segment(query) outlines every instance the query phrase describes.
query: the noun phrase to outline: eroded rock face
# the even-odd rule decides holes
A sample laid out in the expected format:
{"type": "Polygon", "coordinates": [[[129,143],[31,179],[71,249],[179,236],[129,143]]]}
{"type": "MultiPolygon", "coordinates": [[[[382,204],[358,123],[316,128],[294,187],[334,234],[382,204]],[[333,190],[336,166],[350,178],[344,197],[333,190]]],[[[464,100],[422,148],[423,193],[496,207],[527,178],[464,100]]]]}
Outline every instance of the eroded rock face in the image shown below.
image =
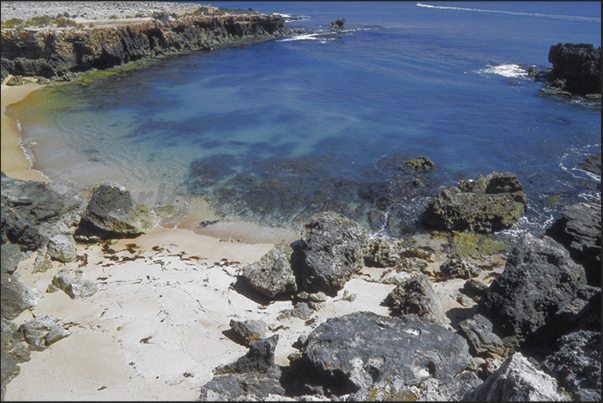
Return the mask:
{"type": "Polygon", "coordinates": [[[579,203],[566,207],[561,218],[554,223],[546,232],[546,234],[564,246],[569,250],[571,258],[585,267],[588,284],[599,287],[601,286],[601,200],[591,202],[583,203],[579,203]]]}
{"type": "Polygon", "coordinates": [[[548,78],[558,89],[569,92],[574,94],[581,95],[601,93],[601,48],[596,48],[591,44],[585,44],[560,43],[551,46],[548,59],[553,65],[553,69],[548,78]]]}
{"type": "Polygon", "coordinates": [[[526,210],[526,196],[523,192],[523,187],[515,174],[508,172],[500,173],[493,172],[485,177],[481,176],[473,182],[461,181],[458,187],[449,187],[431,201],[422,217],[423,224],[429,227],[445,230],[484,232],[491,232],[509,228],[522,217],[526,210]]]}
{"type": "Polygon", "coordinates": [[[479,306],[480,312],[494,323],[506,336],[511,335],[524,339],[531,336],[546,324],[555,313],[572,302],[586,282],[584,269],[570,258],[566,249],[556,242],[546,236],[541,240],[528,233],[519,238],[510,251],[503,273],[491,284],[479,306]]]}
{"type": "Polygon", "coordinates": [[[251,287],[271,298],[283,293],[294,292],[298,290],[295,274],[291,266],[291,258],[293,253],[293,249],[288,243],[278,243],[266,254],[257,262],[252,263],[243,269],[242,276],[251,287]]]}
{"type": "Polygon", "coordinates": [[[153,225],[150,219],[147,207],[141,204],[135,203],[129,191],[122,187],[117,185],[104,185],[97,186],[94,190],[88,205],[82,219],[78,233],[85,235],[91,233],[102,238],[117,238],[135,236],[142,234],[151,229],[153,225]]]}
{"type": "Polygon", "coordinates": [[[543,372],[538,370],[520,353],[515,353],[504,362],[498,370],[491,375],[480,385],[463,396],[463,401],[562,401],[569,400],[569,396],[561,394],[557,392],[558,386],[555,379],[543,372]]]}
{"type": "Polygon", "coordinates": [[[440,298],[435,291],[428,276],[424,274],[419,274],[403,280],[387,297],[388,304],[392,307],[392,311],[397,314],[416,314],[423,317],[432,323],[443,325],[447,323],[444,309],[440,298]]]}
{"type": "Polygon", "coordinates": [[[414,385],[431,378],[436,378],[442,384],[453,381],[454,377],[466,368],[470,361],[467,344],[464,339],[441,326],[430,323],[425,319],[415,315],[407,315],[400,317],[385,317],[369,312],[356,312],[351,314],[329,319],[314,330],[308,337],[302,350],[308,366],[322,375],[323,383],[334,385],[330,392],[338,395],[356,392],[362,388],[366,389],[389,378],[403,379],[406,385],[414,385]]]}
{"type": "Polygon", "coordinates": [[[336,294],[354,274],[362,269],[367,241],[367,233],[363,227],[351,220],[337,213],[327,211],[313,215],[304,226],[300,251],[299,271],[303,289],[309,292],[317,292],[322,291],[331,296],[336,294]]]}

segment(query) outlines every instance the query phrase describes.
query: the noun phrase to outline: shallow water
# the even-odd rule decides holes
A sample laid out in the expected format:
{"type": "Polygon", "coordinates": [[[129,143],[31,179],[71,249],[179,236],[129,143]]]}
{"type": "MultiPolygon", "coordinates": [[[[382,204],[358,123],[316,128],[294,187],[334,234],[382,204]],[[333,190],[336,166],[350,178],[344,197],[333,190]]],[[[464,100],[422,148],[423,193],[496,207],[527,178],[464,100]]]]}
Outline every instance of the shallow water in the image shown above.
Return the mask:
{"type": "Polygon", "coordinates": [[[312,214],[325,209],[335,210],[368,225],[374,230],[397,235],[419,229],[418,218],[431,198],[446,186],[495,171],[517,173],[528,197],[529,211],[514,231],[540,231],[559,216],[562,205],[600,197],[600,177],[581,169],[586,157],[601,150],[601,106],[583,100],[543,95],[542,84],[526,77],[529,66],[547,67],[549,47],[560,42],[591,43],[600,47],[600,3],[590,2],[317,2],[215,3],[213,5],[285,14],[294,18],[287,25],[306,29],[306,33],[257,45],[175,56],[85,83],[43,89],[7,111],[23,128],[24,146],[35,154],[35,167],[53,179],[70,180],[86,189],[99,182],[115,181],[131,189],[136,198],[168,216],[163,225],[174,227],[193,205],[195,220],[187,219],[187,225],[205,229],[232,220],[296,229],[312,214]],[[436,165],[432,171],[420,174],[406,168],[404,161],[423,155],[431,158],[436,165]],[[344,30],[332,33],[329,22],[346,17],[344,30]],[[420,177],[427,186],[416,188],[411,181],[420,177]],[[178,207],[167,212],[166,204],[178,207]]]}

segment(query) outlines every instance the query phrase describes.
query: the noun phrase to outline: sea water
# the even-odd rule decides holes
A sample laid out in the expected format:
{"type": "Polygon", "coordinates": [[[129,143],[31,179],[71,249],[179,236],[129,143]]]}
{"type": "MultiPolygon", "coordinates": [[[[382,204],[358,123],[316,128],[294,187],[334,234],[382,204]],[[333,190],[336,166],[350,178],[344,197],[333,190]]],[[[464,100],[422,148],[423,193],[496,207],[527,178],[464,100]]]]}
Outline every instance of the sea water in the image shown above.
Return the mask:
{"type": "Polygon", "coordinates": [[[598,47],[601,41],[601,2],[320,2],[215,2],[214,6],[283,14],[289,27],[306,31],[260,44],[176,55],[94,79],[35,91],[26,101],[8,108],[9,115],[22,126],[23,147],[35,157],[34,167],[55,180],[68,180],[85,190],[100,182],[116,182],[130,189],[135,198],[163,217],[164,226],[176,226],[192,214],[197,230],[236,220],[266,226],[298,229],[310,215],[329,208],[369,226],[374,233],[399,235],[421,229],[420,215],[432,198],[445,187],[495,171],[517,173],[528,199],[528,213],[511,231],[541,231],[558,218],[564,205],[600,197],[600,176],[584,170],[585,158],[601,150],[601,104],[578,98],[546,95],[540,91],[544,84],[528,77],[528,67],[547,68],[549,48],[558,43],[590,43],[598,47]],[[403,162],[421,156],[429,157],[436,165],[430,172],[413,172],[403,162]],[[331,21],[346,18],[343,30],[331,31],[331,21]]]}

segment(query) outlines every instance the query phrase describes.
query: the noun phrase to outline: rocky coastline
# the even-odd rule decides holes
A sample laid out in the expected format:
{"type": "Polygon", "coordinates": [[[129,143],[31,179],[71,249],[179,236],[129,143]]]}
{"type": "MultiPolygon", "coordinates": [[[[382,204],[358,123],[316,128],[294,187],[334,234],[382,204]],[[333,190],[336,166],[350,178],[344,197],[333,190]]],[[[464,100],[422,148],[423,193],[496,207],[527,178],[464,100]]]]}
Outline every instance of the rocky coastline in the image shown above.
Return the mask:
{"type": "MultiPolygon", "coordinates": [[[[348,401],[402,400],[533,401],[601,401],[601,199],[570,205],[540,239],[526,232],[508,245],[493,240],[489,235],[512,226],[524,215],[527,203],[522,184],[513,172],[491,172],[435,194],[422,216],[423,233],[403,238],[375,238],[361,224],[333,211],[319,211],[300,226],[297,240],[251,247],[226,240],[210,240],[185,231],[159,234],[146,207],[135,202],[127,189],[115,184],[99,184],[84,198],[70,183],[23,180],[2,174],[1,207],[1,337],[1,396],[4,401],[19,380],[20,368],[53,354],[82,365],[81,369],[51,362],[31,377],[42,383],[50,371],[93,378],[78,398],[160,400],[190,396],[199,400],[348,401]]],[[[12,75],[69,80],[77,73],[179,51],[206,50],[243,40],[266,40],[290,32],[279,16],[244,12],[228,13],[210,6],[189,8],[180,4],[175,17],[163,8],[147,20],[70,30],[2,30],[2,71],[12,75]]],[[[580,95],[597,93],[596,88],[566,71],[561,57],[552,56],[551,83],[566,82],[557,90],[580,95]]],[[[565,44],[551,47],[551,54],[583,53],[589,67],[596,49],[565,44]]],[[[421,172],[434,164],[420,156],[421,172]]],[[[600,160],[590,168],[600,175],[600,160]]],[[[583,71],[584,60],[571,67],[583,71]]],[[[57,377],[66,384],[75,380],[57,377]]],[[[128,2],[111,2],[126,7],[128,2]]]]}

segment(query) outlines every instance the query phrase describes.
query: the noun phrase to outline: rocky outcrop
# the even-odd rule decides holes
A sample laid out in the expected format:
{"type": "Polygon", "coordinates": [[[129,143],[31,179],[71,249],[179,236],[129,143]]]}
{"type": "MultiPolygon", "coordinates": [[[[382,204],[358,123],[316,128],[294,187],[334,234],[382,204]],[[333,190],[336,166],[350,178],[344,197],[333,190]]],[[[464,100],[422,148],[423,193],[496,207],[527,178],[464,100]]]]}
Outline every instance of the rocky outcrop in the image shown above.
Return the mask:
{"type": "Polygon", "coordinates": [[[446,315],[440,298],[433,288],[428,276],[424,274],[419,274],[403,280],[388,295],[386,299],[394,314],[416,314],[425,318],[430,322],[442,325],[446,325],[446,315]]]}
{"type": "Polygon", "coordinates": [[[136,236],[146,232],[152,228],[153,224],[149,217],[149,213],[147,207],[134,201],[129,191],[118,185],[111,185],[103,184],[95,188],[81,221],[76,236],[80,241],[97,240],[111,238],[120,238],[136,236]]]}
{"type": "MultiPolygon", "coordinates": [[[[586,282],[584,269],[570,258],[569,253],[559,244],[546,236],[541,240],[528,233],[519,238],[512,247],[502,274],[492,282],[479,306],[480,312],[494,323],[504,336],[513,336],[523,340],[532,336],[547,324],[554,314],[572,303],[586,282]]],[[[573,329],[565,329],[567,333],[573,329]]]]}
{"type": "Polygon", "coordinates": [[[566,207],[563,212],[563,216],[552,225],[546,232],[547,235],[563,245],[568,249],[572,258],[578,263],[582,264],[585,267],[588,284],[599,287],[601,286],[601,202],[600,199],[595,201],[579,203],[566,207]]]}
{"type": "Polygon", "coordinates": [[[559,350],[547,357],[541,365],[543,370],[557,379],[560,385],[573,395],[574,399],[580,401],[601,401],[601,332],[579,331],[562,337],[558,341],[559,350]]]}
{"type": "Polygon", "coordinates": [[[25,30],[3,29],[1,35],[2,70],[14,75],[50,77],[59,77],[74,72],[87,71],[94,68],[103,69],[140,59],[154,56],[159,54],[189,50],[209,50],[221,45],[241,38],[264,39],[288,34],[292,32],[284,23],[282,16],[274,14],[269,15],[249,14],[242,15],[206,16],[202,15],[184,17],[174,20],[169,19],[139,22],[126,25],[75,29],[55,29],[25,30]]]}
{"type": "Polygon", "coordinates": [[[288,243],[278,243],[257,262],[252,263],[243,269],[242,276],[251,287],[271,298],[279,294],[296,292],[298,289],[295,274],[291,266],[291,258],[293,253],[293,249],[288,243]]]}
{"type": "Polygon", "coordinates": [[[468,393],[463,397],[463,401],[563,401],[570,400],[569,396],[561,394],[557,392],[558,385],[555,379],[543,372],[538,370],[520,353],[516,353],[503,362],[502,366],[480,385],[468,393]]]}
{"type": "Polygon", "coordinates": [[[335,295],[356,272],[360,271],[363,266],[366,247],[368,241],[366,230],[360,225],[337,213],[326,211],[313,215],[304,226],[302,233],[302,240],[299,250],[300,257],[298,270],[301,280],[302,289],[311,292],[322,291],[329,295],[335,295]]]}
{"type": "Polygon", "coordinates": [[[559,43],[556,45],[551,46],[548,58],[549,62],[553,65],[552,71],[546,76],[549,81],[548,86],[557,90],[564,91],[577,95],[596,94],[601,94],[601,48],[596,48],[591,44],[585,44],[559,43]]]}
{"type": "Polygon", "coordinates": [[[509,228],[522,217],[526,210],[526,196],[523,192],[523,187],[515,174],[509,172],[503,173],[493,172],[485,177],[481,176],[474,181],[461,181],[457,187],[449,187],[431,201],[422,217],[422,223],[429,227],[445,230],[484,232],[491,232],[509,228]]]}

